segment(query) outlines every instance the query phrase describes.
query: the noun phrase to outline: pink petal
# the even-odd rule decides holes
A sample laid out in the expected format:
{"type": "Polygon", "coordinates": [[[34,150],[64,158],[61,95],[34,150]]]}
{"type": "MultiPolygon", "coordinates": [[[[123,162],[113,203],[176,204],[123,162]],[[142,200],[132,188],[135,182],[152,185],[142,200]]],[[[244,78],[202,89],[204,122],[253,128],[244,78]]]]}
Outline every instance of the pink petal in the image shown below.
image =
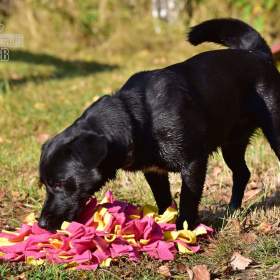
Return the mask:
{"type": "Polygon", "coordinates": [[[32,225],[32,234],[36,234],[34,235],[41,234],[49,234],[51,235],[52,233],[46,230],[39,227],[38,224],[39,223],[36,223],[32,225]]]}
{"type": "Polygon", "coordinates": [[[25,251],[24,254],[25,257],[33,257],[35,259],[41,259],[45,258],[45,254],[46,256],[45,252],[39,252],[29,251],[25,251]]]}
{"type": "Polygon", "coordinates": [[[77,266],[76,269],[77,270],[96,270],[98,268],[98,264],[81,264],[77,266]]]}
{"type": "Polygon", "coordinates": [[[162,231],[172,231],[176,230],[176,224],[162,223],[159,224],[159,225],[162,231]]]}
{"type": "Polygon", "coordinates": [[[6,254],[0,258],[6,261],[23,261],[24,259],[24,255],[22,254],[10,253],[8,253],[6,254]]]}
{"type": "Polygon", "coordinates": [[[92,258],[92,254],[90,250],[87,250],[80,255],[78,255],[74,256],[73,261],[77,262],[78,263],[82,263],[90,261],[92,258]]]}
{"type": "Polygon", "coordinates": [[[7,253],[21,253],[26,250],[26,244],[27,246],[26,242],[20,242],[22,243],[17,243],[14,245],[8,246],[4,246],[0,247],[0,252],[7,253]]]}
{"type": "Polygon", "coordinates": [[[214,229],[203,224],[199,224],[196,228],[196,229],[200,227],[204,228],[205,230],[206,228],[207,233],[210,234],[214,232],[214,229]]]}
{"type": "Polygon", "coordinates": [[[134,251],[133,247],[131,245],[125,244],[118,244],[112,243],[111,246],[111,254],[112,258],[119,257],[117,256],[129,255],[129,253],[134,251]]]}
{"type": "Polygon", "coordinates": [[[172,260],[174,259],[174,255],[176,251],[176,249],[173,242],[168,242],[159,240],[143,247],[142,250],[143,251],[147,253],[152,257],[157,259],[166,260],[172,260]]]}
{"type": "Polygon", "coordinates": [[[90,250],[96,247],[92,240],[90,239],[84,238],[82,238],[80,239],[71,240],[73,241],[71,243],[74,249],[76,250],[77,254],[81,254],[85,252],[86,250],[90,250]]]}
{"type": "Polygon", "coordinates": [[[16,235],[9,238],[8,240],[12,242],[18,242],[23,241],[24,237],[28,236],[31,232],[31,227],[27,225],[23,224],[22,226],[16,235]]]}
{"type": "Polygon", "coordinates": [[[155,240],[159,240],[163,239],[163,233],[160,226],[156,223],[155,222],[152,218],[148,217],[147,218],[147,225],[144,231],[143,239],[149,239],[154,241],[155,240]]]}
{"type": "Polygon", "coordinates": [[[92,198],[92,196],[87,203],[80,216],[78,220],[79,223],[86,224],[92,217],[94,213],[95,209],[97,205],[97,201],[96,198],[92,198]]]}
{"type": "Polygon", "coordinates": [[[95,256],[98,261],[98,263],[100,263],[105,260],[109,257],[110,257],[109,250],[108,253],[105,253],[105,252],[98,249],[97,250],[96,249],[92,255],[95,256]]]}

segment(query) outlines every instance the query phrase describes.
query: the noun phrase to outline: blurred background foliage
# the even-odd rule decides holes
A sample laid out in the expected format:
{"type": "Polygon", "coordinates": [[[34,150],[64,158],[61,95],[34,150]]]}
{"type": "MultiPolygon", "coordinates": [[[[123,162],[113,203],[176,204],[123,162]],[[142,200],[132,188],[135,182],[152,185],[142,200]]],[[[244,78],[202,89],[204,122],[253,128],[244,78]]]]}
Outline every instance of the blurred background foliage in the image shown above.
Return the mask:
{"type": "Polygon", "coordinates": [[[244,20],[256,27],[270,43],[276,40],[280,32],[280,4],[279,0],[187,0],[78,0],[59,0],[55,1],[41,0],[0,0],[0,7],[1,21],[5,23],[7,30],[24,34],[26,48],[66,48],[73,49],[85,46],[100,47],[111,52],[127,52],[141,48],[153,48],[158,42],[162,46],[168,46],[171,40],[178,40],[176,34],[185,32],[189,25],[214,17],[236,17],[244,20]],[[67,46],[60,43],[67,41],[67,46]]]}

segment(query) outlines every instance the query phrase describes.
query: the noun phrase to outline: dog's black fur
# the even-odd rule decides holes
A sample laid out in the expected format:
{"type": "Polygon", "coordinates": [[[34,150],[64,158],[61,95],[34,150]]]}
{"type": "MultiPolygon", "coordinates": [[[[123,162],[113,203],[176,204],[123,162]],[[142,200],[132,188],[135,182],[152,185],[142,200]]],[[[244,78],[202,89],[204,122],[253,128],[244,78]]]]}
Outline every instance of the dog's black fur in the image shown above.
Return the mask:
{"type": "Polygon", "coordinates": [[[59,227],[62,221],[76,219],[87,199],[98,190],[106,181],[115,177],[117,169],[131,170],[142,170],[152,190],[160,212],[170,205],[172,201],[167,171],[180,172],[182,177],[182,187],[180,199],[180,213],[176,226],[180,227],[185,219],[192,227],[196,223],[198,207],[202,192],[206,173],[208,156],[220,146],[224,158],[233,173],[233,186],[230,206],[235,209],[241,206],[244,190],[250,176],[244,157],[245,150],[251,136],[258,127],[262,129],[276,155],[280,158],[280,76],[273,62],[271,52],[264,40],[254,29],[239,20],[229,19],[217,19],[204,22],[193,28],[189,34],[189,41],[196,45],[206,41],[215,42],[230,47],[228,49],[205,52],[195,56],[183,62],[160,69],[138,73],[132,76],[114,96],[105,96],[93,104],[70,126],[43,145],[40,166],[40,178],[47,188],[47,196],[38,225],[51,230],[59,227]]]}

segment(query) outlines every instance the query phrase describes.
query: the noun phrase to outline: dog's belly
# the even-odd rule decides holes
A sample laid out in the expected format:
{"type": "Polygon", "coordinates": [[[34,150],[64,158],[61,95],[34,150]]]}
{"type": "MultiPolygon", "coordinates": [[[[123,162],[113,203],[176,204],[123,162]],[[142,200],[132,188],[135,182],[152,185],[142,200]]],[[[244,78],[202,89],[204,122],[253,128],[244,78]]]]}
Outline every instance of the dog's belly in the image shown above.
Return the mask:
{"type": "Polygon", "coordinates": [[[164,174],[168,173],[168,170],[165,169],[157,166],[151,166],[147,167],[144,167],[143,170],[144,173],[147,173],[152,172],[150,173],[164,174]]]}

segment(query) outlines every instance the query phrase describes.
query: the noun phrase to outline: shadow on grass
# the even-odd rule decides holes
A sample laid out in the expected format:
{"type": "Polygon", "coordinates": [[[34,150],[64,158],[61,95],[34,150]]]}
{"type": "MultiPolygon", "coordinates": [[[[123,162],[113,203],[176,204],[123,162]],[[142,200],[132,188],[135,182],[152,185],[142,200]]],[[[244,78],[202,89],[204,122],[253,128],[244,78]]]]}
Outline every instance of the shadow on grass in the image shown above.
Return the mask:
{"type": "Polygon", "coordinates": [[[23,77],[9,79],[9,84],[12,86],[16,86],[24,84],[29,81],[38,82],[42,82],[50,80],[57,80],[72,77],[85,76],[93,74],[98,72],[111,71],[117,68],[119,66],[114,65],[99,63],[94,61],[72,60],[66,60],[62,58],[52,55],[43,53],[34,53],[24,50],[17,50],[10,53],[10,61],[15,62],[20,62],[37,65],[46,65],[55,67],[55,71],[50,75],[41,75],[43,74],[35,75],[31,75],[23,77]]]}
{"type": "MultiPolygon", "coordinates": [[[[205,209],[200,211],[200,215],[202,222],[206,224],[213,225],[214,229],[220,230],[223,226],[225,222],[233,213],[232,211],[229,211],[228,206],[224,204],[219,205],[221,206],[216,206],[214,210],[205,209]]],[[[278,185],[276,189],[276,190],[272,195],[265,197],[264,197],[260,200],[242,209],[241,210],[241,216],[244,216],[255,210],[262,209],[266,210],[270,209],[274,207],[280,207],[280,188],[278,185]]]]}

